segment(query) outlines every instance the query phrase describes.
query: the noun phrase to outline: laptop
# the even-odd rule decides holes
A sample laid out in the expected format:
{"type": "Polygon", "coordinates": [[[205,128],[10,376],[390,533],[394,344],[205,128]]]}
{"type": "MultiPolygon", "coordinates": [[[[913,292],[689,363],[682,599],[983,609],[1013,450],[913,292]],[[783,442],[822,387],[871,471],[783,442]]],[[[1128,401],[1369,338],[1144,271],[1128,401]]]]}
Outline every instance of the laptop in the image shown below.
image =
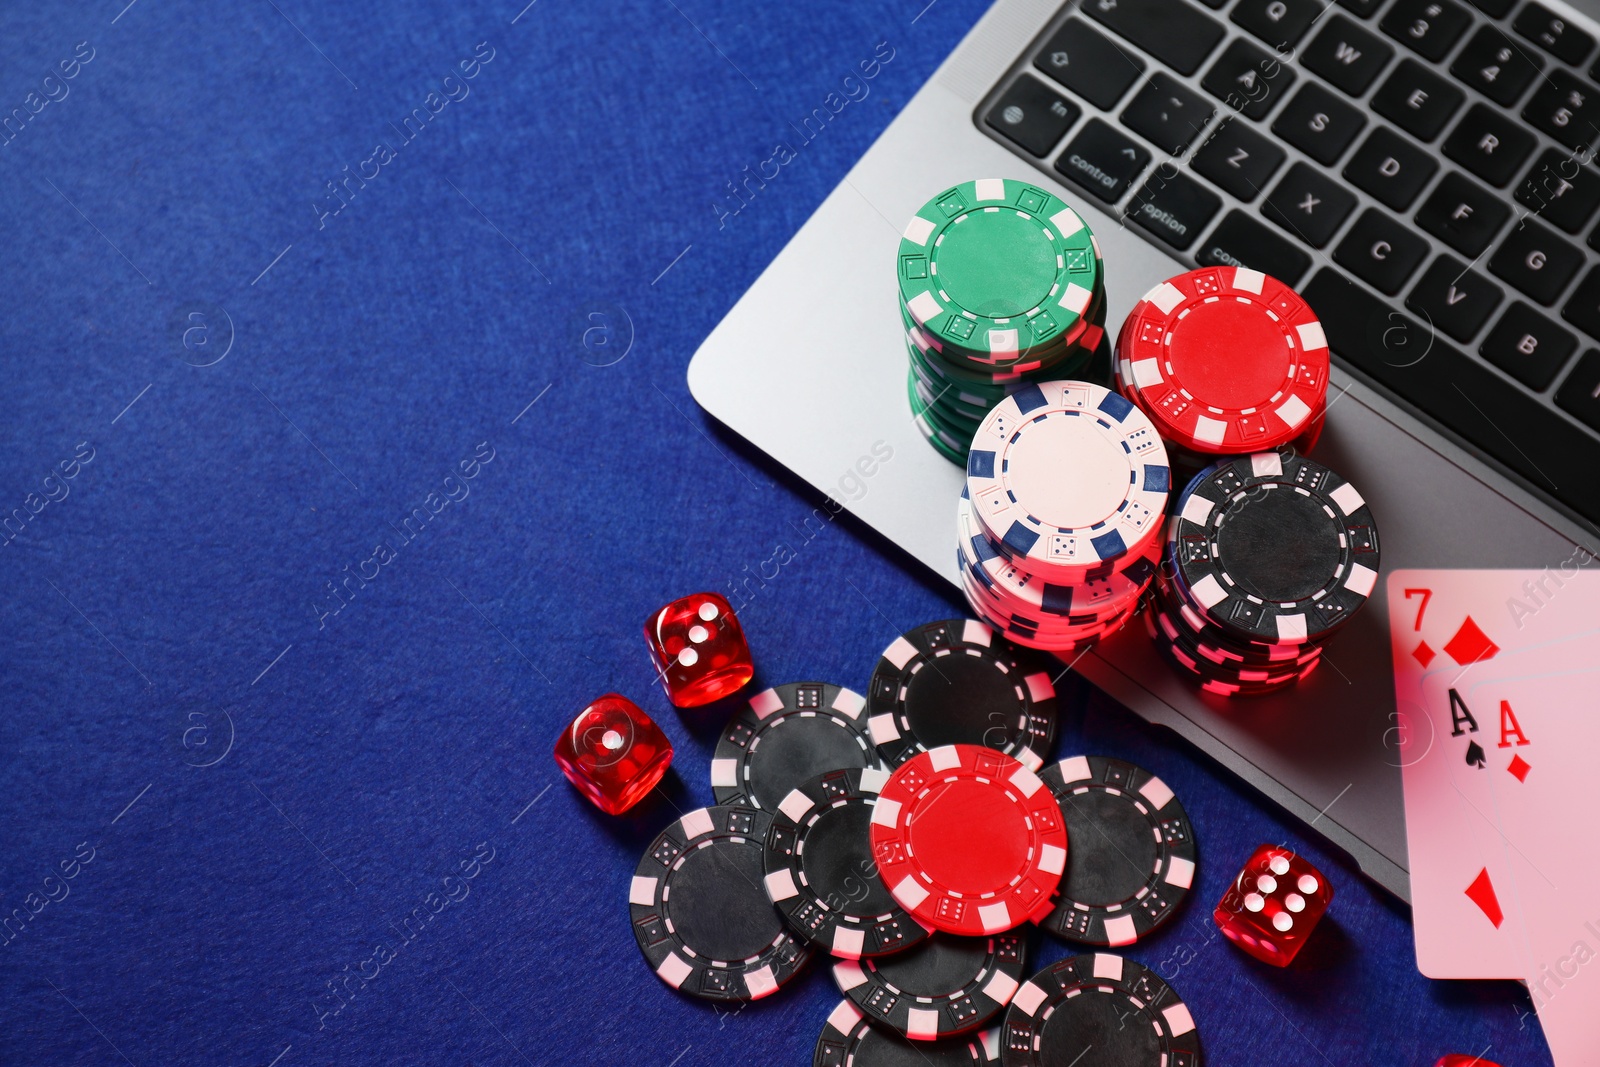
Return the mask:
{"type": "MultiPolygon", "coordinates": [[[[1559,0],[1266,0],[998,0],[705,341],[688,367],[689,388],[704,409],[938,574],[957,583],[955,516],[964,473],[929,446],[911,419],[894,263],[901,230],[924,200],[962,181],[992,176],[1027,179],[1078,208],[1102,243],[1111,331],[1144,293],[1166,277],[1200,265],[1248,265],[1297,286],[1322,320],[1334,358],[1326,426],[1313,455],[1351,480],[1370,502],[1382,535],[1383,567],[1555,567],[1600,546],[1600,176],[1589,146],[1600,142],[1600,24],[1559,0]]],[[[1387,616],[1381,581],[1372,604],[1327,646],[1320,670],[1274,697],[1230,700],[1201,693],[1160,658],[1141,625],[1129,625],[1076,662],[1074,669],[1143,718],[1175,731],[1345,852],[1369,878],[1408,900],[1407,857],[1387,616]]]]}

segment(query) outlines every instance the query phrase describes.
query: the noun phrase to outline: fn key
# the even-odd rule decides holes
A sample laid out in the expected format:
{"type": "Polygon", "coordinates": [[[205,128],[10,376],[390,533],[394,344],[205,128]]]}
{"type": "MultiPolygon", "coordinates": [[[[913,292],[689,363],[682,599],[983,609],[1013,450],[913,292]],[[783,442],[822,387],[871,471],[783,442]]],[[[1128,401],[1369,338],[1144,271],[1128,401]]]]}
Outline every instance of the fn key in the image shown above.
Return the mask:
{"type": "Polygon", "coordinates": [[[1045,156],[1066,130],[1081,114],[1075,105],[1034,78],[1023,74],[991,108],[986,120],[990,126],[1035,156],[1045,156]]]}

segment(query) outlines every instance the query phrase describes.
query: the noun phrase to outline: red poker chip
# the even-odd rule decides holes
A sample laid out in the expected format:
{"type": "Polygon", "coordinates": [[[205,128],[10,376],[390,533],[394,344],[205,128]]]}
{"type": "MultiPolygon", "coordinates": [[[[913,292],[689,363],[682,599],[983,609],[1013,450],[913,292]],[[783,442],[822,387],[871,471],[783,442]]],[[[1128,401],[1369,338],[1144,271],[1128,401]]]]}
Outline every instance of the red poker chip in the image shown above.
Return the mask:
{"type": "Polygon", "coordinates": [[[1213,454],[1234,454],[1274,448],[1293,441],[1311,427],[1326,395],[1330,359],[1323,330],[1313,311],[1293,289],[1269,276],[1245,268],[1217,267],[1194,270],[1167,280],[1146,294],[1126,319],[1117,344],[1118,377],[1162,433],[1192,450],[1213,454]]]}
{"type": "Polygon", "coordinates": [[[1002,932],[1049,914],[1066,864],[1068,841],[1064,821],[1055,797],[1039,777],[1014,758],[983,746],[950,744],[921,753],[895,769],[874,805],[870,830],[871,847],[883,881],[896,901],[924,925],[953,935],[982,936],[1002,932]]]}

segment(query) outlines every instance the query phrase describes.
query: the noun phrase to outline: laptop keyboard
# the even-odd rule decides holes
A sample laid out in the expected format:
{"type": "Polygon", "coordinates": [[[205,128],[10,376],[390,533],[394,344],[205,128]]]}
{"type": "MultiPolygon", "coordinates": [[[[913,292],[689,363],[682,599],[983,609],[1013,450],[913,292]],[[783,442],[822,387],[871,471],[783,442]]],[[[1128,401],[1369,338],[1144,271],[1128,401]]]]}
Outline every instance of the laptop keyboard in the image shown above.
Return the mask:
{"type": "Polygon", "coordinates": [[[1336,358],[1578,516],[1600,523],[1600,173],[1591,162],[1600,141],[1600,70],[1594,37],[1534,0],[1340,0],[1085,0],[1065,6],[984,101],[975,117],[997,140],[1119,215],[1146,237],[1192,265],[1244,264],[1298,286],[1320,315],[1336,358]]]}

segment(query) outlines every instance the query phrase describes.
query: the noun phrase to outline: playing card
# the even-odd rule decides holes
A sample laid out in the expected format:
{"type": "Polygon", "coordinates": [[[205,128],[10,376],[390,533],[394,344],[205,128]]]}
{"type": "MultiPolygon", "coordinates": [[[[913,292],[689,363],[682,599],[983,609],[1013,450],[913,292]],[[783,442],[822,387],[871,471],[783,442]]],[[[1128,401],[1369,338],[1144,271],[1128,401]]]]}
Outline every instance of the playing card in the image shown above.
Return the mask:
{"type": "Polygon", "coordinates": [[[1392,645],[1395,665],[1399,754],[1403,777],[1418,967],[1434,978],[1530,977],[1548,940],[1545,926],[1570,927],[1568,899],[1585,869],[1573,859],[1571,814],[1598,800],[1594,775],[1569,766],[1578,752],[1592,751],[1592,723],[1600,714],[1573,714],[1568,708],[1593,707],[1600,683],[1600,576],[1574,571],[1400,571],[1389,576],[1392,645]]]}

